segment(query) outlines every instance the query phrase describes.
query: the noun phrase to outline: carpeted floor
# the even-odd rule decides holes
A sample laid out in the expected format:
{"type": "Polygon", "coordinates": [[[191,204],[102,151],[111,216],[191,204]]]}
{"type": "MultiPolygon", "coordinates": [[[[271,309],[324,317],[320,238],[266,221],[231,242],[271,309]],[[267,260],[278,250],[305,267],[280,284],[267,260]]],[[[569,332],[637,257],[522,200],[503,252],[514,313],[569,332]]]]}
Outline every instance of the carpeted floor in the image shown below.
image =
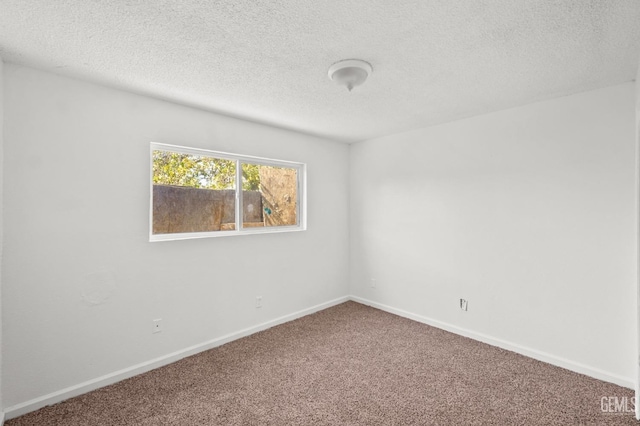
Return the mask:
{"type": "Polygon", "coordinates": [[[11,420],[6,426],[63,425],[410,425],[636,425],[634,414],[602,412],[602,397],[633,398],[632,390],[609,384],[466,338],[352,302],[347,303],[256,334],[182,360],[173,364],[11,420]]]}

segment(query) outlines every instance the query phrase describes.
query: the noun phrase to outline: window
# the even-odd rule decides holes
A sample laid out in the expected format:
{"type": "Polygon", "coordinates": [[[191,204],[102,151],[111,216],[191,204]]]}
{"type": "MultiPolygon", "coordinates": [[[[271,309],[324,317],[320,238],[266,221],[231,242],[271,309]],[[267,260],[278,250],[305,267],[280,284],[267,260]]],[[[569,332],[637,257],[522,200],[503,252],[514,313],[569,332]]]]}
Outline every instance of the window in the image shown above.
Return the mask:
{"type": "Polygon", "coordinates": [[[305,165],[301,163],[268,159],[155,143],[151,143],[151,178],[150,241],[156,241],[273,232],[299,231],[305,229],[304,195],[305,183],[305,165]]]}

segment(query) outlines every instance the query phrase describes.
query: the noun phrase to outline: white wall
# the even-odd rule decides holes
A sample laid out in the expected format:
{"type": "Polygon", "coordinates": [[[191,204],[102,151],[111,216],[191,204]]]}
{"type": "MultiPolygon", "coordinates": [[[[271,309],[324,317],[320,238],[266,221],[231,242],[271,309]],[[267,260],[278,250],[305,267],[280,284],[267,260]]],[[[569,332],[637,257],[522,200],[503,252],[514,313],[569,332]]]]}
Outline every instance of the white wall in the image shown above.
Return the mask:
{"type": "Polygon", "coordinates": [[[350,153],[351,197],[351,294],[361,298],[455,328],[565,366],[632,387],[636,380],[636,236],[634,134],[634,84],[630,83],[355,144],[350,153]],[[460,311],[459,298],[469,299],[468,312],[460,311]],[[371,289],[370,279],[376,279],[377,289],[371,289]]]}
{"type": "MultiPolygon", "coordinates": [[[[635,84],[636,90],[636,191],[637,213],[636,221],[640,228],[640,195],[638,191],[640,191],[640,63],[639,65],[635,84]]],[[[637,332],[636,336],[637,340],[636,347],[636,372],[635,395],[636,401],[640,401],[640,276],[637,277],[636,290],[637,312],[636,316],[637,332]]],[[[640,232],[637,236],[636,246],[638,267],[638,272],[640,275],[640,254],[637,249],[640,249],[640,232]]],[[[636,419],[640,420],[640,404],[636,403],[636,419]]]]}
{"type": "Polygon", "coordinates": [[[3,407],[3,400],[2,383],[3,371],[2,366],[3,362],[2,357],[2,349],[3,345],[2,334],[3,325],[2,318],[2,282],[3,270],[2,266],[3,262],[3,187],[4,160],[3,162],[4,132],[3,128],[4,116],[4,95],[3,86],[4,64],[2,59],[0,56],[0,424],[2,424],[4,418],[3,407]]]}
{"type": "Polygon", "coordinates": [[[348,146],[305,135],[246,122],[10,64],[5,64],[5,187],[5,249],[3,278],[4,328],[4,407],[12,407],[95,378],[347,295],[348,282],[348,146]],[[148,243],[149,173],[149,141],[162,142],[308,163],[308,231],[302,232],[148,243]],[[164,331],[155,335],[151,333],[153,318],[162,318],[164,331]],[[255,296],[263,295],[263,308],[255,309],[255,296]]]}

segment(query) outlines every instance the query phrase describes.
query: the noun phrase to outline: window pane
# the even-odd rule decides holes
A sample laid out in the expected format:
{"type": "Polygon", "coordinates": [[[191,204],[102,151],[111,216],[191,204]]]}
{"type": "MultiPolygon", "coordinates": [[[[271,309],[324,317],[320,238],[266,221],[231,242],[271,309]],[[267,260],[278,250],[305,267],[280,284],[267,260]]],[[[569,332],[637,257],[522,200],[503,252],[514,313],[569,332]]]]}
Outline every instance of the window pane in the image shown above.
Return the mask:
{"type": "Polygon", "coordinates": [[[298,225],[298,193],[298,181],[297,170],[293,168],[268,166],[246,163],[242,163],[243,189],[242,193],[243,201],[243,228],[256,227],[293,226],[298,225]]]}
{"type": "Polygon", "coordinates": [[[152,150],[153,172],[153,234],[223,231],[235,229],[235,211],[236,165],[235,161],[205,156],[159,150],[152,150]]]}

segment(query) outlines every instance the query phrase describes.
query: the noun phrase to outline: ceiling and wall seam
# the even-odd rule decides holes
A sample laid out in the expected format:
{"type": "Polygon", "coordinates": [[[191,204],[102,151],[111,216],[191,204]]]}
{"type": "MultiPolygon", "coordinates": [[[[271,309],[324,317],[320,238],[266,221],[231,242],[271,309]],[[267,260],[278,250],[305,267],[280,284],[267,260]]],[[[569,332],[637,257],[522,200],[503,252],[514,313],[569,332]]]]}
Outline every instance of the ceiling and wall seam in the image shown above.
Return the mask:
{"type": "Polygon", "coordinates": [[[614,2],[498,0],[385,3],[335,2],[329,5],[307,0],[288,0],[274,3],[224,0],[213,3],[190,0],[177,3],[84,2],[79,0],[39,1],[4,0],[0,4],[0,50],[6,61],[51,71],[234,117],[344,142],[355,142],[452,121],[552,98],[624,83],[636,78],[640,48],[640,1],[624,0],[614,2]],[[350,93],[330,81],[326,74],[331,63],[355,57],[370,62],[374,70],[367,82],[350,93]]]}

